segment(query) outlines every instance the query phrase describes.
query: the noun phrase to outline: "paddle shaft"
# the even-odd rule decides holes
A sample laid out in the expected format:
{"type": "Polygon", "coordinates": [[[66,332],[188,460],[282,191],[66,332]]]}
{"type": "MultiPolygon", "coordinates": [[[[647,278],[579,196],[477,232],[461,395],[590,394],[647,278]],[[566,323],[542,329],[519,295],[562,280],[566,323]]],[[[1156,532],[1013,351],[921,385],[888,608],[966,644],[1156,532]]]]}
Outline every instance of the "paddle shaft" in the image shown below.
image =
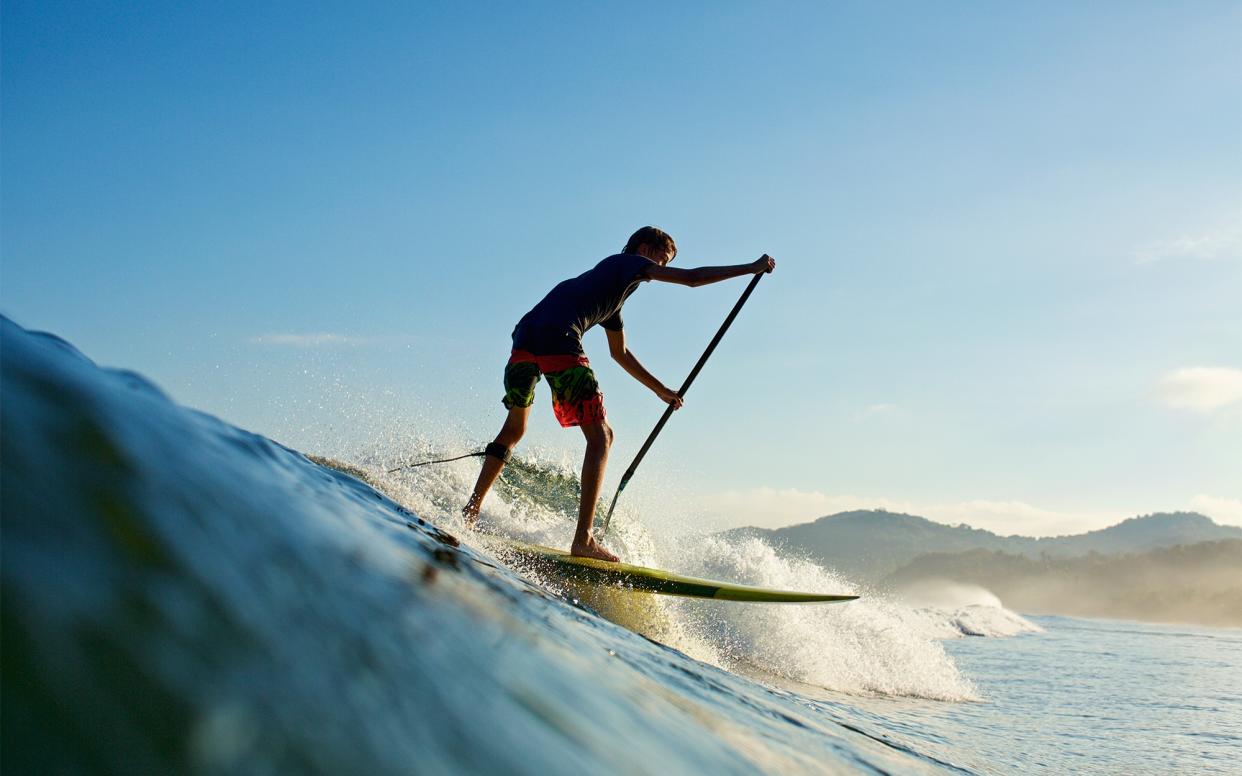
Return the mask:
{"type": "MultiPolygon", "coordinates": [[[[684,397],[690,386],[700,371],[765,273],[757,273],[746,288],[676,394],[680,397],[684,397]]],[[[604,519],[602,535],[606,535],[610,525],[610,520],[620,495],[634,474],[637,468],[674,411],[674,406],[670,404],[644,443],[634,460],[624,474],[604,519]]]]}

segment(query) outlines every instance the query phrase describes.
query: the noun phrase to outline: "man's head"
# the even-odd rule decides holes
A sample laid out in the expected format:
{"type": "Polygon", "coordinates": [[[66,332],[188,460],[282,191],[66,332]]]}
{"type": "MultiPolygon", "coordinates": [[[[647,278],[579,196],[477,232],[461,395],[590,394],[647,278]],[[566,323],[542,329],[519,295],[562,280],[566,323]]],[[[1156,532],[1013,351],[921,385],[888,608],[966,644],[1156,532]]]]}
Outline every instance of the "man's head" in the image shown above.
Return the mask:
{"type": "Polygon", "coordinates": [[[653,226],[646,226],[637,230],[629,239],[622,253],[642,255],[662,265],[667,265],[677,253],[676,245],[672,237],[662,230],[653,226]]]}

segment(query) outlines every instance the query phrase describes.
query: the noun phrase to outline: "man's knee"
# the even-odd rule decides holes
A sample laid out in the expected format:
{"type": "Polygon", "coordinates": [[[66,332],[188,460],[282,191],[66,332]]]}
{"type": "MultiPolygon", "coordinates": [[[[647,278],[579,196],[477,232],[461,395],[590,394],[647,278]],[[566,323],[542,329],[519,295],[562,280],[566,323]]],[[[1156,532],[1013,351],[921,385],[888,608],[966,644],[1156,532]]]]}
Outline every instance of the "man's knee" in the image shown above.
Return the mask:
{"type": "Polygon", "coordinates": [[[611,446],[614,436],[611,426],[605,421],[602,420],[597,423],[583,426],[583,429],[589,444],[600,446],[606,449],[611,446]]]}
{"type": "Polygon", "coordinates": [[[519,408],[511,411],[496,441],[510,447],[515,446],[522,438],[526,429],[529,408],[519,408]]]}

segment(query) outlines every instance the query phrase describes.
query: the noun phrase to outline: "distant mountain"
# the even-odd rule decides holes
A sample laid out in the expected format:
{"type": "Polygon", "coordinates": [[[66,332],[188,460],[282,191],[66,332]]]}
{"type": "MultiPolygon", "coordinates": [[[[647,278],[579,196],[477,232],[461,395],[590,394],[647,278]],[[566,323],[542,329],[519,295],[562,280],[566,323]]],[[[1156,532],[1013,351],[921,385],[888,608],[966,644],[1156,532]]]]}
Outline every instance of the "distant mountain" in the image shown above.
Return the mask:
{"type": "Polygon", "coordinates": [[[1025,613],[1117,618],[1164,622],[1181,622],[1242,628],[1242,540],[1231,539],[1156,549],[1137,554],[1091,555],[1069,558],[1045,557],[1039,559],[982,549],[956,553],[935,553],[923,555],[884,579],[881,586],[903,593],[914,594],[943,582],[981,586],[997,596],[1007,607],[1025,613]]]}
{"type": "Polygon", "coordinates": [[[1092,551],[1104,554],[1128,552],[1138,552],[1160,548],[1233,538],[1242,538],[1242,528],[1217,524],[1208,517],[1198,513],[1177,512],[1155,514],[1131,518],[1111,527],[1073,536],[1032,539],[1035,552],[1046,552],[1050,555],[1068,556],[1081,555],[1092,551]]]}
{"type": "Polygon", "coordinates": [[[1111,554],[1142,552],[1160,548],[1227,539],[1242,539],[1242,528],[1220,525],[1199,513],[1161,513],[1131,518],[1111,527],[1078,535],[1041,538],[999,535],[964,525],[948,526],[913,515],[867,510],[840,513],[807,523],[777,529],[743,528],[725,532],[729,536],[758,536],[779,547],[803,555],[834,568],[855,579],[876,582],[927,553],[957,553],[980,549],[1033,559],[1079,557],[1090,553],[1111,554]]]}

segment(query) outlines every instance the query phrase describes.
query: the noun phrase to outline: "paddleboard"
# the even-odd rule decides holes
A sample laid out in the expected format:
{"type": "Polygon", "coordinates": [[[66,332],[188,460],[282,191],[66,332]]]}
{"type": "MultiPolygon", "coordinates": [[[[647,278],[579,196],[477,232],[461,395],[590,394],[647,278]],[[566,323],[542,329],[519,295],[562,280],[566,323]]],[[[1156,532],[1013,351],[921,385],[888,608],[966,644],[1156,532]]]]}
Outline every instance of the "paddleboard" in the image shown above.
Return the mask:
{"type": "Polygon", "coordinates": [[[850,595],[785,591],[695,578],[646,567],[572,556],[568,552],[502,537],[488,537],[506,550],[519,555],[524,564],[575,581],[602,586],[619,587],[656,594],[736,601],[782,603],[830,603],[856,600],[858,596],[850,595]]]}

